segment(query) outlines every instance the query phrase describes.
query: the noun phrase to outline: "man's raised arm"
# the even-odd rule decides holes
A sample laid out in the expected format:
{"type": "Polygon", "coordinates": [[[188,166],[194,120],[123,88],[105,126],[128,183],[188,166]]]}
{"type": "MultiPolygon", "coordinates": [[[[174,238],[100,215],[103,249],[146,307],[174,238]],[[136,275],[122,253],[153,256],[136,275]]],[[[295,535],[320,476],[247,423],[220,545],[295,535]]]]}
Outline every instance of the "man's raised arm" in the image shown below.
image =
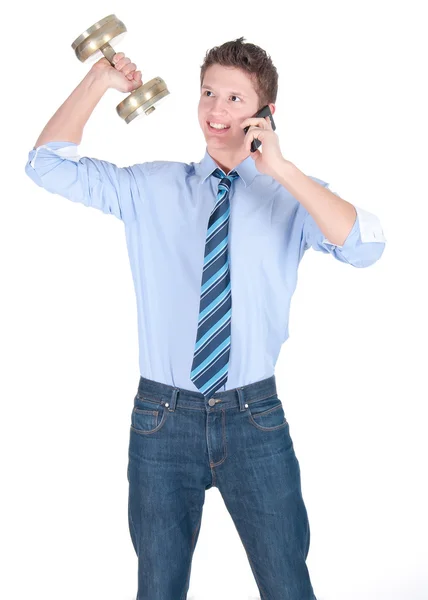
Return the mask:
{"type": "Polygon", "coordinates": [[[148,166],[144,163],[140,165],[132,172],[133,167],[119,167],[110,162],[88,157],[79,158],[77,145],[81,142],[84,127],[97,104],[107,89],[113,88],[123,92],[131,92],[142,84],[140,71],[136,71],[136,65],[121,53],[117,53],[113,58],[114,68],[105,57],[94,64],[89,72],[47,123],[29,154],[25,169],[26,174],[39,186],[52,193],[58,194],[74,202],[79,202],[114,215],[121,220],[130,222],[135,219],[142,201],[141,191],[148,166]],[[136,184],[135,174],[138,173],[140,186],[136,184]]]}

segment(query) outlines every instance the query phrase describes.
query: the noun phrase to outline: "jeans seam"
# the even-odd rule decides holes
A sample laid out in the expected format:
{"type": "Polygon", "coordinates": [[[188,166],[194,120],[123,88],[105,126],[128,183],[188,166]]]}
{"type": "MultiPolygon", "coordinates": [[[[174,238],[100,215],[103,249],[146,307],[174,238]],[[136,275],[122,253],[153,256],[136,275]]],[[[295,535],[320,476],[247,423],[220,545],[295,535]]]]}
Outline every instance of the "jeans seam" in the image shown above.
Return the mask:
{"type": "Polygon", "coordinates": [[[248,558],[255,579],[260,592],[262,595],[261,600],[267,600],[267,595],[266,595],[264,590],[261,586],[256,574],[256,572],[251,558],[243,541],[240,533],[238,529],[237,531],[242,543],[248,558]]]}
{"type": "Polygon", "coordinates": [[[221,460],[215,463],[210,463],[210,467],[216,467],[224,463],[227,457],[227,443],[225,431],[225,409],[221,409],[222,415],[222,438],[224,450],[225,454],[221,460]]]}
{"type": "MultiPolygon", "coordinates": [[[[191,540],[191,543],[190,548],[191,548],[189,564],[186,581],[186,587],[187,589],[189,585],[189,581],[190,577],[189,577],[192,564],[192,560],[194,552],[195,546],[194,544],[196,535],[197,532],[200,527],[202,518],[202,514],[201,514],[197,525],[193,532],[191,540]]],[[[181,600],[185,600],[185,596],[187,595],[188,588],[183,594],[180,599],[181,600]]]]}

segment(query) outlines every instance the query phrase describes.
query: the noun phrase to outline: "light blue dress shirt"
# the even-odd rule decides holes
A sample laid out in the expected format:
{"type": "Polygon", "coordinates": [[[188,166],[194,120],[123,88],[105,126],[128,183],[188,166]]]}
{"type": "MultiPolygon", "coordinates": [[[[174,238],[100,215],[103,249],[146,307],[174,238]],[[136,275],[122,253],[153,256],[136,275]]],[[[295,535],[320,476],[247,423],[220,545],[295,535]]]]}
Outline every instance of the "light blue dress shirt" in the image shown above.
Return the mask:
{"type": "MultiPolygon", "coordinates": [[[[78,155],[78,145],[68,142],[50,142],[29,152],[25,171],[34,182],[48,191],[115,216],[123,222],[137,303],[140,375],[149,379],[190,390],[199,391],[190,378],[198,321],[202,270],[208,220],[216,200],[219,180],[211,174],[218,166],[207,151],[199,163],[163,161],[146,162],[127,167],[119,167],[110,162],[78,155]]],[[[386,243],[378,217],[356,206],[357,218],[343,246],[332,244],[325,237],[307,210],[276,179],[258,172],[253,157],[249,156],[235,168],[239,176],[232,184],[230,193],[229,254],[232,297],[231,342],[228,378],[219,391],[239,387],[272,376],[282,343],[287,340],[290,302],[296,286],[299,262],[308,248],[330,254],[336,259],[356,267],[369,267],[381,257],[386,243]]],[[[309,177],[323,186],[329,185],[317,177],[309,177]]]]}

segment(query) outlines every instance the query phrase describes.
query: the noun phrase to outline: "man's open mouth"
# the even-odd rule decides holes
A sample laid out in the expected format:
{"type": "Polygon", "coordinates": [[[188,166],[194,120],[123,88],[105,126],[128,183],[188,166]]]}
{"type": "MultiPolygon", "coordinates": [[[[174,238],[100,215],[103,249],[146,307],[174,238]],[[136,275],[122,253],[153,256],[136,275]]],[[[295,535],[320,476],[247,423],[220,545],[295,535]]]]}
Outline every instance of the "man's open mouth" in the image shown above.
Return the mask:
{"type": "Polygon", "coordinates": [[[221,133],[227,131],[231,128],[230,126],[224,127],[212,127],[210,123],[211,122],[207,122],[209,129],[214,132],[218,132],[221,133]]]}

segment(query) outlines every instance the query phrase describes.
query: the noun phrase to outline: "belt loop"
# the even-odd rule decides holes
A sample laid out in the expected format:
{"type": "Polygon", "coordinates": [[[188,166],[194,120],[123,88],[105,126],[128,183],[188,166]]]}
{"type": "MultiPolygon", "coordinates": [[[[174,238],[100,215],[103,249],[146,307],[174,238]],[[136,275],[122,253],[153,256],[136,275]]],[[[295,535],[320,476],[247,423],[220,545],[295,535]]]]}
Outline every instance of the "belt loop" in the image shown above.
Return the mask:
{"type": "Polygon", "coordinates": [[[244,394],[242,386],[241,388],[237,388],[238,400],[239,406],[239,410],[242,411],[248,410],[247,409],[249,404],[245,403],[245,399],[244,394]]]}
{"type": "Polygon", "coordinates": [[[173,388],[171,396],[170,401],[165,404],[167,407],[169,411],[175,411],[176,405],[176,401],[179,390],[177,388],[173,388]],[[168,407],[167,405],[168,403],[168,407]]]}

